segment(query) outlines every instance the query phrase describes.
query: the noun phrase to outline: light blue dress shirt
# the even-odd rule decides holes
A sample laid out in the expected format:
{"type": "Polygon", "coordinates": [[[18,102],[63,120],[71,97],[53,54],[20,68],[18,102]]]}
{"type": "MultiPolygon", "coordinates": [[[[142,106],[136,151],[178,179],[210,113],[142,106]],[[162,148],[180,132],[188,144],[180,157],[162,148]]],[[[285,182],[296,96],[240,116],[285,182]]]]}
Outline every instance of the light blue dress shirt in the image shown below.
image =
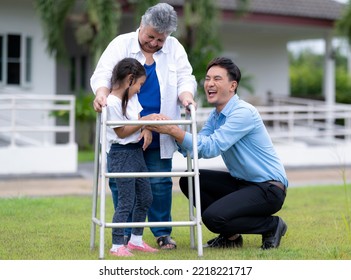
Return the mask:
{"type": "MultiPolygon", "coordinates": [[[[285,170],[274,148],[273,144],[259,113],[255,107],[239,98],[236,93],[229,101],[219,114],[215,108],[210,114],[208,119],[201,130],[198,134],[198,148],[199,158],[212,158],[221,155],[228,170],[233,177],[253,182],[263,182],[273,180],[279,181],[288,187],[288,182],[285,170]]],[[[192,152],[192,138],[191,134],[187,132],[183,142],[180,146],[181,148],[192,152]]]]}

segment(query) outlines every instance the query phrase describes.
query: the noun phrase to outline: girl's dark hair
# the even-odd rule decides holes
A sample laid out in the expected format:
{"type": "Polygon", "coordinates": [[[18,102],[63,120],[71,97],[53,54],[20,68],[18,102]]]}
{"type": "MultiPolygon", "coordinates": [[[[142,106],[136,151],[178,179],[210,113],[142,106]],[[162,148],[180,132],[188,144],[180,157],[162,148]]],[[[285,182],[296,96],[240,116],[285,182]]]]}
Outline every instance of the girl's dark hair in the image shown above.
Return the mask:
{"type": "Polygon", "coordinates": [[[131,74],[131,76],[129,86],[125,91],[122,98],[122,112],[125,117],[127,117],[126,112],[126,110],[129,98],[128,96],[129,92],[129,87],[135,83],[137,79],[143,76],[147,76],[144,68],[141,63],[137,60],[133,58],[124,58],[116,64],[112,72],[111,81],[111,86],[112,88],[125,80],[126,77],[131,74]]]}
{"type": "MultiPolygon", "coordinates": [[[[208,63],[206,70],[206,73],[211,67],[216,66],[218,66],[227,70],[227,74],[230,81],[236,81],[238,85],[241,79],[241,72],[237,65],[230,59],[225,57],[217,57],[208,63]]],[[[235,94],[237,91],[237,87],[235,90],[235,94]]]]}

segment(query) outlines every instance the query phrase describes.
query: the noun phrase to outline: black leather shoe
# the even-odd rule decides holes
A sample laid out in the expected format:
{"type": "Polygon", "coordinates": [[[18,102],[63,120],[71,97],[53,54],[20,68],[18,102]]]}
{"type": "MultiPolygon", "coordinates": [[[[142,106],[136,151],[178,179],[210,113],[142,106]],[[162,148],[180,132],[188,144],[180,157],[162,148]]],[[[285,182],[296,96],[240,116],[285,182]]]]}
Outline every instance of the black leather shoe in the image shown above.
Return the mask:
{"type": "Polygon", "coordinates": [[[242,235],[239,234],[237,238],[234,240],[230,240],[225,237],[222,235],[220,235],[217,237],[208,241],[207,243],[203,245],[203,247],[214,248],[239,248],[243,246],[243,239],[242,235]]]}
{"type": "Polygon", "coordinates": [[[262,244],[261,248],[264,250],[268,249],[277,248],[279,247],[282,236],[284,236],[287,230],[287,226],[285,222],[279,217],[277,218],[279,218],[277,227],[275,231],[267,234],[262,235],[262,244]]]}

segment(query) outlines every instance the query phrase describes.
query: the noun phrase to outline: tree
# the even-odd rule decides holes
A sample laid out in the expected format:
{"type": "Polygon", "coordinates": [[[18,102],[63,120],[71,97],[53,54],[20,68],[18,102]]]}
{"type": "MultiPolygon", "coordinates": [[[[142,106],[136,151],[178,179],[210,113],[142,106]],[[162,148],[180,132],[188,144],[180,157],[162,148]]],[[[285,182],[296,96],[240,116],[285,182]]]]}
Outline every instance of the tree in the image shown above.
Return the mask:
{"type": "Polygon", "coordinates": [[[84,46],[89,50],[95,65],[99,56],[107,45],[116,35],[120,17],[120,6],[118,2],[114,0],[88,0],[84,1],[76,0],[35,0],[35,6],[42,22],[45,37],[47,41],[47,49],[50,54],[55,56],[58,60],[67,60],[67,55],[64,42],[64,35],[66,24],[69,23],[74,27],[76,40],[78,44],[84,46]]]}
{"type": "MultiPolygon", "coordinates": [[[[322,95],[323,65],[324,62],[323,55],[316,54],[310,49],[306,49],[297,55],[289,54],[290,70],[291,92],[292,96],[322,100],[324,99],[322,95]]],[[[351,103],[351,98],[350,94],[351,88],[351,79],[347,72],[347,58],[341,54],[340,49],[335,49],[336,69],[336,101],[339,103],[351,103]]]]}
{"type": "Polygon", "coordinates": [[[336,22],[336,28],[340,35],[345,36],[348,38],[349,43],[351,43],[351,0],[349,0],[348,3],[343,11],[342,17],[336,22]]]}

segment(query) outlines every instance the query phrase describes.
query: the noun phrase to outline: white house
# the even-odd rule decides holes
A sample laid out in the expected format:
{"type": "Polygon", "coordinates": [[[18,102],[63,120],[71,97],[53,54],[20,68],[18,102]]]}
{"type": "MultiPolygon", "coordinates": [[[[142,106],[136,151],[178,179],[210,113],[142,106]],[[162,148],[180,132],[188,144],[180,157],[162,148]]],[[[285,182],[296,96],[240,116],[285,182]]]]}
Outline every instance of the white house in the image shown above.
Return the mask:
{"type": "Polygon", "coordinates": [[[46,51],[46,45],[41,24],[33,6],[33,1],[21,0],[1,0],[0,5],[0,174],[6,175],[17,174],[54,173],[71,173],[77,171],[77,146],[74,142],[74,123],[71,118],[68,126],[56,127],[55,118],[51,116],[53,107],[67,110],[74,117],[74,96],[67,97],[63,96],[57,98],[57,63],[46,51]],[[68,134],[68,140],[64,144],[56,145],[56,136],[58,132],[68,134]],[[68,105],[53,106],[56,101],[64,102],[68,105]]]}
{"type": "MultiPolygon", "coordinates": [[[[73,115],[75,110],[71,108],[73,101],[66,99],[66,95],[72,95],[79,88],[90,90],[89,79],[93,70],[87,51],[76,45],[72,39],[72,29],[68,28],[64,40],[70,55],[69,64],[59,63],[47,53],[42,27],[34,6],[34,0],[1,0],[0,5],[0,99],[0,151],[0,174],[59,173],[68,173],[75,172],[77,168],[77,146],[72,136],[75,132],[74,123],[71,119],[67,126],[58,128],[50,110],[39,112],[38,108],[29,113],[22,109],[20,112],[13,109],[11,96],[18,96],[23,99],[33,95],[51,98],[38,106],[45,110],[55,103],[52,98],[60,97],[66,100],[66,110],[73,115]],[[67,133],[68,137],[65,143],[58,141],[57,133],[67,133]],[[25,127],[37,123],[32,132],[27,132],[25,127]],[[42,135],[36,136],[40,130],[42,135]],[[12,120],[15,114],[16,121],[12,120]]],[[[249,94],[242,90],[240,95],[258,106],[266,105],[269,91],[274,95],[289,96],[289,72],[287,44],[292,41],[307,39],[324,39],[326,43],[326,53],[331,52],[331,42],[334,35],[333,24],[341,15],[343,5],[333,0],[250,0],[247,14],[239,18],[234,13],[237,8],[237,0],[220,0],[215,1],[221,10],[221,18],[219,32],[225,55],[232,57],[242,70],[253,77],[254,95],[249,94]]],[[[325,72],[327,73],[324,88],[326,97],[332,104],[334,93],[334,83],[333,60],[326,54],[325,72]]],[[[124,5],[123,18],[118,33],[128,32],[137,29],[129,2],[123,1],[124,5]]],[[[178,13],[181,25],[183,0],[166,1],[174,6],[178,13]]],[[[289,162],[288,155],[282,150],[283,161],[289,162]]],[[[302,164],[294,159],[292,166],[302,164]]],[[[38,100],[33,104],[39,104],[38,100]]]]}

